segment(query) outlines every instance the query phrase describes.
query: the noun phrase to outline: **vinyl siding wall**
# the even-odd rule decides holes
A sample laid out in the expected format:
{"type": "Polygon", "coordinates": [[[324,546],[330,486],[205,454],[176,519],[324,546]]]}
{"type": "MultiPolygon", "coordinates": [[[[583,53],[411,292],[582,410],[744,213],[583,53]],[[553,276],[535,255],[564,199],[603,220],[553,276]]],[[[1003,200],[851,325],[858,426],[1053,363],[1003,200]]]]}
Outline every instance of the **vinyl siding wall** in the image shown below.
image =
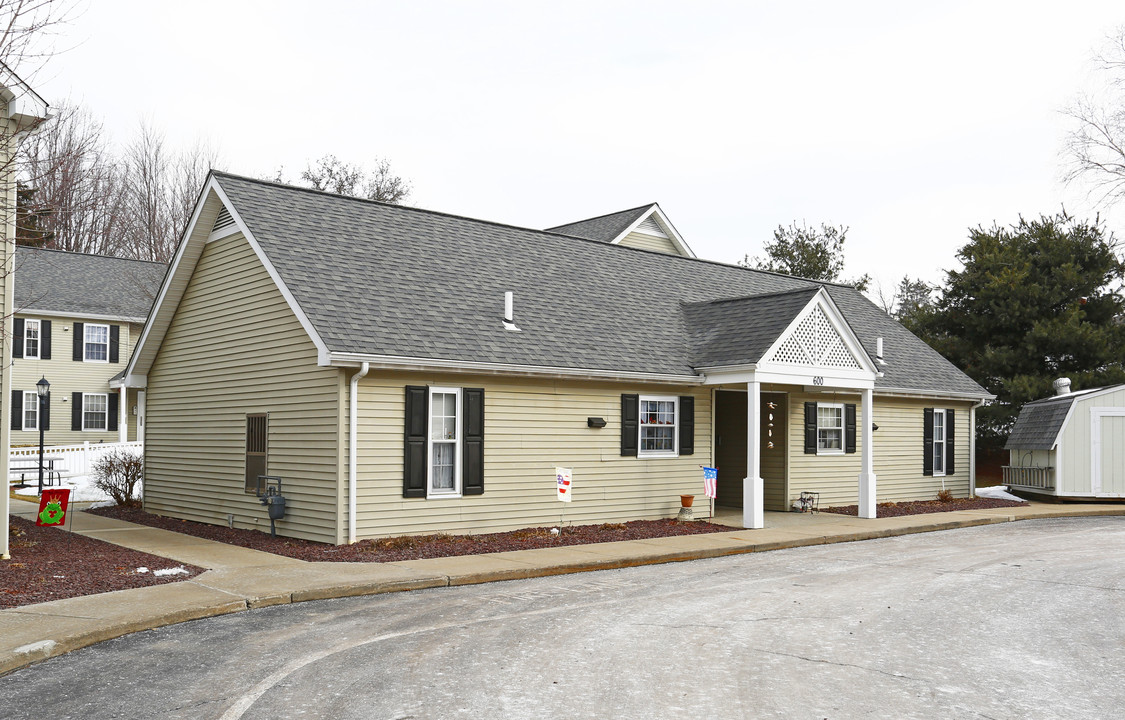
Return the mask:
{"type": "MultiPolygon", "coordinates": [[[[891,502],[934,499],[943,486],[957,497],[967,497],[969,492],[969,448],[970,428],[968,403],[930,400],[915,400],[875,395],[873,421],[879,428],[873,435],[877,502],[891,502]],[[924,410],[929,406],[955,410],[954,461],[953,472],[941,477],[923,476],[923,452],[924,410]]],[[[795,393],[790,395],[789,431],[790,457],[789,486],[790,502],[795,501],[803,490],[820,492],[820,506],[856,504],[858,495],[858,480],[862,454],[862,407],[860,395],[795,393]],[[804,405],[806,401],[853,403],[857,406],[857,453],[838,455],[820,455],[804,454],[804,405]]]]}
{"type": "MultiPolygon", "coordinates": [[[[99,430],[71,431],[72,392],[118,394],[119,390],[109,388],[109,379],[125,368],[143,326],[139,324],[96,319],[88,320],[39,314],[19,314],[15,317],[36,320],[49,320],[51,324],[51,360],[17,358],[13,360],[13,390],[34,391],[39,378],[45,377],[51,383],[51,429],[45,433],[45,442],[50,445],[64,445],[120,441],[119,431],[99,430]],[[88,322],[119,327],[119,363],[73,361],[74,322],[88,322]]],[[[136,391],[132,390],[124,407],[119,407],[119,422],[128,422],[128,440],[136,440],[136,417],[131,413],[136,401],[136,391]]],[[[38,444],[38,430],[12,430],[12,446],[38,444]]]]}
{"type": "MultiPolygon", "coordinates": [[[[1093,490],[1093,472],[1092,451],[1093,441],[1091,415],[1091,410],[1095,408],[1118,408],[1125,407],[1125,387],[1115,391],[1089,398],[1079,398],[1060,436],[1058,460],[1060,468],[1056,475],[1056,495],[1076,495],[1091,494],[1093,490]]],[[[1108,426],[1103,419],[1103,434],[1108,426]]],[[[1107,488],[1105,492],[1113,492],[1107,488]]]]}
{"type": "Polygon", "coordinates": [[[620,241],[620,245],[676,255],[682,255],[671,240],[641,233],[634,232],[629,234],[620,241]]]}
{"type": "Polygon", "coordinates": [[[673,517],[678,513],[680,493],[702,497],[702,465],[711,464],[711,389],[649,387],[620,384],[399,373],[374,371],[360,383],[359,401],[357,534],[359,538],[426,532],[480,533],[544,525],[595,523],[673,517]],[[407,385],[484,388],[484,495],[459,498],[403,499],[405,389],[407,385]],[[621,393],[695,396],[695,455],[674,458],[621,457],[621,393]],[[555,466],[574,468],[574,502],[566,504],[556,499],[555,466]],[[608,426],[597,430],[587,427],[587,417],[605,417],[608,426]]]}
{"type": "Polygon", "coordinates": [[[341,370],[318,367],[316,349],[245,239],[239,233],[206,246],[148,375],[147,403],[145,507],[149,512],[223,525],[233,513],[235,526],[268,530],[269,524],[265,509],[253,494],[244,492],[246,414],[268,412],[267,472],[283,477],[283,490],[288,502],[287,517],[277,523],[279,534],[327,542],[340,541],[339,476],[341,467],[340,400],[343,390],[341,370]]]}

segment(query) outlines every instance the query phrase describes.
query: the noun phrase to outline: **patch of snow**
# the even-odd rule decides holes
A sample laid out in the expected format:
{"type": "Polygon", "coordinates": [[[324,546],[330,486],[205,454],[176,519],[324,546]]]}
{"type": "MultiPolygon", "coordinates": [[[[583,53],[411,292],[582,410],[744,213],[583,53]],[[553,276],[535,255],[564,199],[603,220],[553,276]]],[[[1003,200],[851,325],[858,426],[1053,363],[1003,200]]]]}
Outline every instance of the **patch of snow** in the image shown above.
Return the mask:
{"type": "MultiPolygon", "coordinates": [[[[44,486],[48,489],[59,487],[71,489],[70,502],[95,502],[102,506],[110,506],[114,505],[109,496],[95,486],[91,476],[74,476],[62,480],[61,485],[44,486]]],[[[18,498],[38,503],[38,479],[34,478],[25,489],[12,485],[12,490],[18,498]]],[[[138,499],[142,497],[143,482],[139,482],[134,490],[134,495],[138,499]]]]}
{"type": "Polygon", "coordinates": [[[153,571],[153,575],[159,577],[184,574],[191,574],[184,567],[180,566],[180,567],[160,569],[153,571]]]}
{"type": "Polygon", "coordinates": [[[57,643],[52,640],[44,640],[25,645],[15,648],[12,652],[16,654],[31,654],[41,652],[47,653],[51,652],[57,643]]]}
{"type": "Polygon", "coordinates": [[[149,571],[147,567],[141,566],[143,567],[138,567],[135,572],[142,574],[148,573],[149,571]]]}
{"type": "Polygon", "coordinates": [[[1024,501],[1024,499],[1007,492],[1008,486],[999,485],[990,487],[978,487],[976,490],[977,497],[995,499],[999,499],[1017,501],[1024,501]]]}

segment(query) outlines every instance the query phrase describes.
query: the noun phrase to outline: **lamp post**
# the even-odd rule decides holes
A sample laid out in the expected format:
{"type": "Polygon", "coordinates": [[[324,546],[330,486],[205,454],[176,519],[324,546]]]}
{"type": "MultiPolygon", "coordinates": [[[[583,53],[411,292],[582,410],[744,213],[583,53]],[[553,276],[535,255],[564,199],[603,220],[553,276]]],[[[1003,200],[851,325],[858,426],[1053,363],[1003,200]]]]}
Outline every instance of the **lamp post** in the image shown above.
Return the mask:
{"type": "Polygon", "coordinates": [[[38,408],[37,423],[39,427],[39,476],[38,488],[41,497],[43,490],[44,469],[43,464],[44,440],[44,407],[48,399],[50,384],[44,376],[36,383],[36,387],[38,398],[38,408]]]}

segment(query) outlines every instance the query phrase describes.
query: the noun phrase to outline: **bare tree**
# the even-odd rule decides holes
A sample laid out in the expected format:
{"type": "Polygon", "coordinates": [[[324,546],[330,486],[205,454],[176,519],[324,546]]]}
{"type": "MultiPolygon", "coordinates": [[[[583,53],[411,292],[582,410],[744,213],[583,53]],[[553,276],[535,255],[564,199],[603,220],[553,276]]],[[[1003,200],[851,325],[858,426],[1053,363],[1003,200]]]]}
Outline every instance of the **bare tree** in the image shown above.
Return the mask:
{"type": "MultiPolygon", "coordinates": [[[[21,149],[23,166],[30,186],[35,189],[34,200],[39,228],[50,235],[45,246],[62,250],[102,254],[118,254],[121,250],[120,226],[122,220],[119,193],[121,182],[115,159],[107,150],[102,126],[87,110],[76,105],[67,104],[60,107],[55,117],[37,133],[28,138],[21,149]]],[[[18,239],[28,229],[22,227],[17,230],[18,239]]]]}
{"type": "MultiPolygon", "coordinates": [[[[406,200],[412,190],[410,183],[392,172],[389,160],[376,158],[373,169],[369,171],[360,165],[339,160],[336,156],[329,154],[307,164],[306,169],[301,173],[300,180],[315,189],[338,194],[364,198],[394,204],[398,204],[406,200]]],[[[277,179],[282,180],[283,171],[279,169],[277,179]]]]}
{"type": "Polygon", "coordinates": [[[53,39],[57,28],[66,22],[74,7],[74,3],[60,0],[0,0],[0,62],[13,70],[19,69],[26,79],[35,73],[46,59],[55,54],[53,39]]]}
{"type": "Polygon", "coordinates": [[[1105,82],[1103,98],[1081,95],[1065,112],[1077,125],[1067,136],[1064,152],[1066,163],[1064,178],[1068,184],[1081,180],[1090,184],[1091,192],[1098,195],[1098,201],[1105,204],[1113,204],[1125,198],[1125,25],[1106,41],[1103,51],[1096,56],[1097,69],[1105,82]]]}

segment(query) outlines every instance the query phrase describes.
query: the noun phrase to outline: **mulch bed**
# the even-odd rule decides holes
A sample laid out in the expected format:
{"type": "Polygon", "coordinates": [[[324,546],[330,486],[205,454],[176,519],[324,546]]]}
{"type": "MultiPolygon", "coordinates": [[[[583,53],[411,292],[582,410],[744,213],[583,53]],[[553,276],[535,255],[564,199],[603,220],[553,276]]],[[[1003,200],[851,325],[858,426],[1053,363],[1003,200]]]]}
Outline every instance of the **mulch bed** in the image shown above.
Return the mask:
{"type": "MultiPolygon", "coordinates": [[[[891,502],[877,504],[876,513],[878,517],[889,517],[977,509],[1026,506],[1028,502],[988,498],[956,498],[949,501],[932,500],[928,501],[902,502],[895,503],[891,502]]],[[[829,512],[847,515],[858,516],[858,505],[853,505],[821,508],[822,512],[829,512]]]]}
{"type": "Polygon", "coordinates": [[[177,582],[199,575],[203,569],[115,545],[52,527],[39,527],[29,520],[9,515],[9,544],[10,560],[0,562],[0,608],[7,608],[98,593],[177,582]],[[183,567],[189,573],[155,577],[153,570],[183,567]],[[147,572],[139,572],[138,568],[147,568],[147,572]]]}
{"type": "Polygon", "coordinates": [[[671,519],[595,525],[564,526],[558,535],[552,535],[551,528],[540,527],[497,533],[470,535],[439,534],[395,537],[375,540],[363,540],[351,545],[336,546],[292,538],[272,537],[261,531],[198,523],[151,514],[135,508],[112,506],[88,511],[96,514],[307,561],[360,562],[388,562],[585,544],[731,531],[735,528],[700,521],[680,522],[671,519]]]}

